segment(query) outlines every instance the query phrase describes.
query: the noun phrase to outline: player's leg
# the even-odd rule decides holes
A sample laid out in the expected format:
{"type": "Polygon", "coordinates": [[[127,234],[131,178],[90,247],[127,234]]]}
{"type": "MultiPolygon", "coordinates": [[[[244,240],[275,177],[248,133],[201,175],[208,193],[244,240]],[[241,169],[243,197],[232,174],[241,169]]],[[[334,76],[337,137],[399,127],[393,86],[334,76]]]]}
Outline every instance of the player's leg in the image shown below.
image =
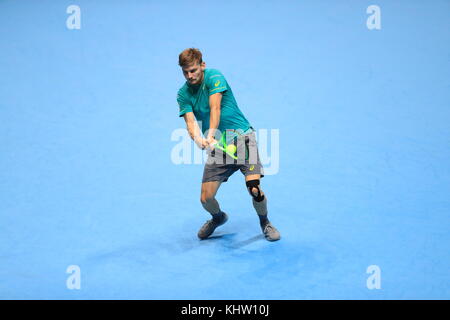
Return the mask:
{"type": "Polygon", "coordinates": [[[215,196],[222,182],[226,182],[233,173],[239,169],[237,166],[230,164],[224,164],[224,162],[219,160],[223,159],[223,154],[219,153],[214,155],[209,155],[207,163],[205,164],[202,181],[200,201],[205,210],[209,212],[213,218],[213,219],[207,221],[198,232],[198,237],[201,239],[205,239],[211,235],[217,227],[225,223],[228,219],[227,214],[222,211],[215,197],[215,196]]]}
{"type": "Polygon", "coordinates": [[[208,181],[210,182],[206,182],[202,183],[201,188],[201,195],[200,200],[202,205],[213,217],[219,213],[220,213],[220,208],[219,204],[215,198],[215,196],[222,182],[218,181],[208,181]]]}
{"type": "Polygon", "coordinates": [[[249,193],[252,197],[252,202],[255,209],[259,217],[261,226],[265,225],[268,222],[267,199],[261,187],[260,182],[261,176],[262,175],[258,174],[245,175],[246,186],[249,193]]]}
{"type": "Polygon", "coordinates": [[[280,240],[280,233],[273,226],[268,219],[267,198],[262,189],[260,183],[262,177],[264,177],[264,172],[262,164],[260,160],[255,134],[251,133],[244,137],[245,147],[247,151],[248,157],[244,163],[240,165],[240,171],[244,174],[247,188],[249,193],[252,197],[252,202],[259,218],[262,230],[267,240],[271,241],[280,240]]]}
{"type": "Polygon", "coordinates": [[[260,184],[261,174],[250,174],[245,176],[246,186],[250,195],[252,196],[252,202],[260,221],[260,225],[263,232],[267,240],[271,241],[275,241],[280,239],[280,234],[276,228],[271,224],[268,218],[267,202],[267,198],[262,189],[260,184]]]}
{"type": "Polygon", "coordinates": [[[205,239],[209,237],[215,230],[219,226],[223,224],[228,220],[228,216],[220,210],[220,206],[215,198],[216,193],[220,186],[221,182],[217,181],[211,181],[207,182],[203,182],[202,184],[200,201],[205,209],[207,211],[211,214],[212,218],[205,223],[198,232],[198,237],[201,239],[205,239]]]}

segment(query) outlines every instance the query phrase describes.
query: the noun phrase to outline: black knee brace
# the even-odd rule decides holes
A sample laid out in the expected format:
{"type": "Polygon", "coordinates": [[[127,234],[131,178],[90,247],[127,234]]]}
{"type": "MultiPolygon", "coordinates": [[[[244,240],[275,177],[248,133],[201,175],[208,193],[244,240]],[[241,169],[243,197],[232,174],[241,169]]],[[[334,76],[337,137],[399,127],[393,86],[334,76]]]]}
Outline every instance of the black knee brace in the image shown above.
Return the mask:
{"type": "Polygon", "coordinates": [[[261,195],[261,191],[259,187],[260,183],[260,180],[258,179],[256,180],[254,180],[246,181],[246,185],[250,194],[255,200],[256,202],[260,202],[264,200],[264,195],[261,195]],[[252,191],[253,188],[256,188],[258,191],[258,195],[257,193],[256,197],[252,191]]]}

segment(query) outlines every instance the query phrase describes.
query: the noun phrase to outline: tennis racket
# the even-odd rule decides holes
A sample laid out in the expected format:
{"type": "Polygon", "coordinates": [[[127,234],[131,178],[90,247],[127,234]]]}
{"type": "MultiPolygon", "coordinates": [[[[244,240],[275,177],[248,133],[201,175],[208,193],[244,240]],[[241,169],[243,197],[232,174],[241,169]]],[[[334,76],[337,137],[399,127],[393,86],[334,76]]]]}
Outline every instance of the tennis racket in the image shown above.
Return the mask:
{"type": "MultiPolygon", "coordinates": [[[[235,143],[232,143],[228,144],[227,142],[226,131],[222,133],[221,139],[212,145],[213,147],[221,150],[227,154],[232,158],[236,160],[238,159],[237,152],[237,147],[235,143]]],[[[233,132],[237,135],[232,140],[237,141],[236,137],[242,135],[242,134],[236,131],[233,132]]],[[[246,146],[246,159],[248,159],[248,151],[246,146]]]]}

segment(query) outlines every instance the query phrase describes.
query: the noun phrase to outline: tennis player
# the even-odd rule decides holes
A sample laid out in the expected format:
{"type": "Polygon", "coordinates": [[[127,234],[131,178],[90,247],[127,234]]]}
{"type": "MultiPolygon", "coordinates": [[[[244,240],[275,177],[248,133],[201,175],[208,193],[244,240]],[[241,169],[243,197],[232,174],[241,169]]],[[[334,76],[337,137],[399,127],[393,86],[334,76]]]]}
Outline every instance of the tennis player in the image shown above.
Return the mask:
{"type": "Polygon", "coordinates": [[[223,225],[228,219],[228,215],[222,211],[215,196],[222,182],[226,182],[233,173],[240,170],[245,177],[246,186],[259,219],[262,232],[268,241],[275,241],[280,239],[280,233],[271,223],[268,218],[267,197],[262,190],[260,180],[265,175],[260,160],[254,130],[239,108],[230,87],[222,73],[215,69],[207,69],[201,53],[198,49],[189,48],[179,54],[179,63],[186,81],[177,93],[177,101],[179,105],[179,116],[184,118],[190,136],[199,148],[208,150],[208,158],[204,168],[201,189],[201,203],[204,209],[211,214],[212,219],[207,221],[198,232],[199,239],[207,239],[219,225],[223,225]]]}

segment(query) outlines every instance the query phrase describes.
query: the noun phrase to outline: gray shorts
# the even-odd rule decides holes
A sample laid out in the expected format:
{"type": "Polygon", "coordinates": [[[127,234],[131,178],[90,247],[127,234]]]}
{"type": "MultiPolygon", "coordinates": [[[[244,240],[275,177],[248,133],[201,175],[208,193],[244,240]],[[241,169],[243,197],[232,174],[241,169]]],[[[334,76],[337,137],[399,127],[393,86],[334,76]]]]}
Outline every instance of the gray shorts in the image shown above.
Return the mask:
{"type": "Polygon", "coordinates": [[[244,176],[255,174],[260,174],[262,179],[264,176],[264,172],[263,167],[260,161],[257,145],[255,133],[251,131],[251,133],[239,136],[238,138],[235,138],[234,143],[237,147],[237,155],[238,159],[234,159],[224,152],[219,149],[215,149],[211,152],[209,152],[207,161],[204,168],[202,183],[213,181],[226,182],[231,175],[238,170],[240,170],[244,176]]]}

